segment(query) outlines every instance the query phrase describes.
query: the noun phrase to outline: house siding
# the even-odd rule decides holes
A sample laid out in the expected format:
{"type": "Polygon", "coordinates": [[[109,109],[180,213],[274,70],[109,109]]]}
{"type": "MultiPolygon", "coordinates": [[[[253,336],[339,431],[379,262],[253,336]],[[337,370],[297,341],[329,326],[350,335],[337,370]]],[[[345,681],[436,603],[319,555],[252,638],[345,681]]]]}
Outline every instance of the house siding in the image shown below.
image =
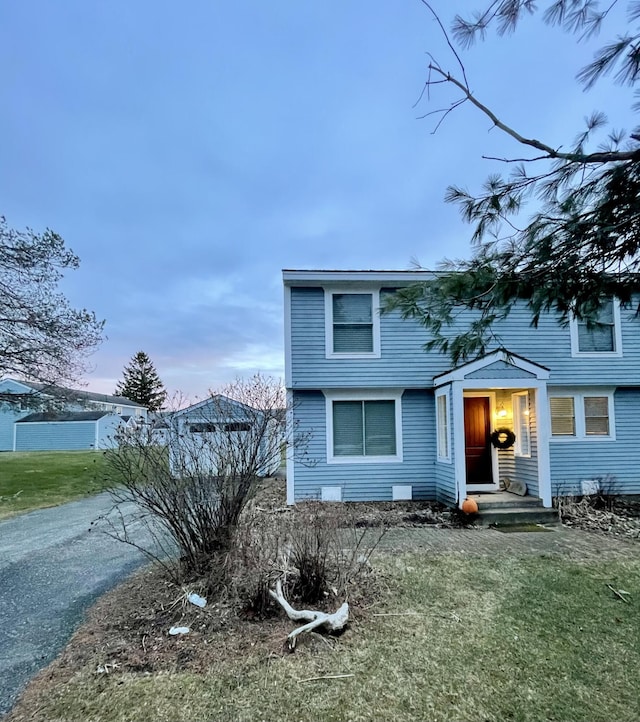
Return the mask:
{"type": "Polygon", "coordinates": [[[19,411],[14,411],[8,408],[0,410],[0,451],[12,451],[14,442],[14,426],[16,421],[21,418],[27,416],[29,412],[19,411]]]}
{"type": "Polygon", "coordinates": [[[640,409],[640,388],[617,389],[614,395],[614,408],[616,428],[616,441],[600,441],[550,442],[552,494],[556,495],[581,493],[581,481],[611,476],[612,493],[623,494],[640,494],[640,461],[638,453],[639,438],[638,431],[638,417],[640,409]]]}
{"type": "MultiPolygon", "coordinates": [[[[382,303],[392,284],[412,279],[411,275],[395,279],[384,272],[319,272],[317,279],[296,271],[285,277],[287,386],[298,403],[293,414],[302,431],[313,431],[307,452],[311,464],[294,463],[294,499],[320,498],[323,486],[340,486],[343,500],[391,500],[393,485],[412,485],[414,498],[435,498],[455,506],[458,484],[464,483],[464,448],[455,449],[455,433],[450,434],[451,464],[436,459],[436,415],[433,383],[449,384],[450,422],[460,443],[461,410],[453,408],[453,399],[468,391],[490,391],[511,410],[511,395],[519,389],[530,391],[531,458],[515,457],[513,449],[498,452],[498,480],[506,476],[526,482],[529,494],[543,497],[549,504],[549,472],[554,494],[561,487],[565,493],[578,492],[581,480],[610,475],[616,479],[620,493],[640,493],[640,460],[636,427],[640,404],[640,320],[632,310],[620,309],[622,355],[572,356],[571,328],[560,324],[553,313],[542,317],[535,328],[525,304],[519,304],[494,329],[498,335],[491,350],[506,349],[512,354],[482,366],[476,363],[465,377],[463,368],[453,369],[449,356],[437,351],[424,351],[430,337],[416,319],[403,319],[397,310],[380,315],[380,355],[363,358],[327,358],[325,320],[326,291],[347,289],[355,293],[379,291],[382,303]],[[327,392],[344,390],[403,389],[402,403],[403,435],[403,462],[327,464],[326,405],[323,389],[327,392]],[[615,401],[616,441],[549,442],[549,412],[546,401],[547,390],[566,387],[616,388],[615,401]]],[[[492,427],[513,427],[513,416],[492,418],[492,427]]],[[[460,315],[460,329],[474,318],[473,312],[460,315]]]]}
{"type": "MultiPolygon", "coordinates": [[[[15,421],[28,415],[30,411],[15,410],[15,408],[5,403],[0,403],[0,451],[12,451],[14,442],[14,425],[15,421]]],[[[0,393],[25,393],[30,390],[10,379],[5,379],[0,381],[0,393]]]]}
{"type": "Polygon", "coordinates": [[[16,423],[16,451],[70,450],[91,449],[95,448],[97,421],[87,421],[83,422],[56,422],[16,423]]]}
{"type": "Polygon", "coordinates": [[[436,452],[435,433],[435,404],[432,391],[412,390],[403,392],[401,402],[402,406],[403,462],[327,464],[326,411],[326,400],[322,391],[307,391],[294,394],[295,413],[300,425],[297,431],[310,434],[304,462],[295,461],[295,501],[320,498],[322,486],[339,486],[342,490],[342,501],[391,501],[393,485],[411,485],[413,499],[434,499],[436,495],[436,484],[434,464],[436,452]]]}
{"type": "MultiPolygon", "coordinates": [[[[380,319],[381,357],[364,359],[325,359],[325,325],[324,292],[323,288],[293,287],[291,293],[291,375],[293,388],[329,388],[395,386],[402,388],[431,387],[435,376],[450,370],[451,362],[447,356],[436,351],[425,352],[424,345],[429,339],[425,329],[414,319],[403,320],[397,311],[382,314],[380,319]]],[[[499,325],[500,343],[510,351],[550,369],[550,382],[556,384],[593,385],[595,378],[599,384],[622,385],[631,384],[640,377],[640,321],[631,310],[621,309],[622,357],[604,356],[600,358],[572,357],[570,329],[560,325],[552,315],[541,318],[537,327],[531,327],[531,315],[522,303],[499,325]]],[[[467,323],[472,317],[471,313],[461,315],[461,323],[467,323]]],[[[371,290],[372,285],[356,286],[357,291],[371,290]]],[[[384,287],[381,294],[384,299],[384,287]]]]}
{"type": "Polygon", "coordinates": [[[23,422],[15,424],[16,434],[16,451],[32,451],[79,450],[107,448],[114,446],[113,436],[117,427],[122,421],[120,417],[115,415],[110,415],[94,421],[23,422]]]}

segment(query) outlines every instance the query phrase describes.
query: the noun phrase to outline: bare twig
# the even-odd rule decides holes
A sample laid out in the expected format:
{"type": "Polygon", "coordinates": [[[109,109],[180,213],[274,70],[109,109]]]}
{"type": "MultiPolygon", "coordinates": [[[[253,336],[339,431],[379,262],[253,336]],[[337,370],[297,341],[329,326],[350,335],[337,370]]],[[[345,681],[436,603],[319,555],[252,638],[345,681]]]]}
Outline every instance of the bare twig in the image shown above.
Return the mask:
{"type": "Polygon", "coordinates": [[[630,603],[630,600],[628,598],[623,595],[625,594],[629,594],[628,592],[624,592],[621,590],[616,590],[612,585],[608,584],[606,585],[613,593],[615,595],[624,602],[626,603],[630,603]]]}
{"type": "Polygon", "coordinates": [[[326,680],[343,679],[355,677],[355,674],[337,674],[335,675],[329,675],[314,677],[298,680],[298,683],[304,683],[322,680],[326,680]]]}

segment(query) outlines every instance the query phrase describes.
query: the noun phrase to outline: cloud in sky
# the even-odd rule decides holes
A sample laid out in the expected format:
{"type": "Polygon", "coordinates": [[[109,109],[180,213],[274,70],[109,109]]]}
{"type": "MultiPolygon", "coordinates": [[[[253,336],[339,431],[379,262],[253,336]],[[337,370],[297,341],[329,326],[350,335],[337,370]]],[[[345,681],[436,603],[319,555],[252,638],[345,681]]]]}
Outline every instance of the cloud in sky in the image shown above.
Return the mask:
{"type": "MultiPolygon", "coordinates": [[[[449,103],[447,92],[412,109],[425,81],[428,49],[453,70],[457,69],[436,24],[419,0],[395,3],[372,0],[332,4],[324,0],[217,3],[195,0],[180,4],[155,0],[89,3],[84,0],[24,0],[4,7],[0,35],[3,112],[0,116],[0,210],[14,227],[55,228],[82,259],[81,269],[65,278],[63,288],[74,304],[92,309],[107,322],[107,339],[93,359],[94,371],[86,380],[91,389],[110,393],[130,357],[139,350],[147,351],[168,388],[196,396],[239,375],[258,371],[283,376],[281,268],[409,268],[412,257],[431,268],[445,256],[468,256],[469,230],[442,197],[450,182],[476,188],[495,167],[480,155],[509,156],[523,151],[469,106],[452,113],[434,136],[434,119],[415,120],[417,115],[449,103]]],[[[630,123],[624,91],[606,84],[585,95],[574,83],[575,72],[589,59],[594,44],[578,49],[571,39],[532,18],[512,37],[488,40],[463,55],[473,90],[509,124],[552,145],[569,144],[586,114],[599,107],[618,117],[616,127],[630,123]]],[[[457,3],[455,10],[463,13],[483,6],[481,1],[457,3]]],[[[450,3],[435,2],[444,20],[450,20],[450,3]]]]}

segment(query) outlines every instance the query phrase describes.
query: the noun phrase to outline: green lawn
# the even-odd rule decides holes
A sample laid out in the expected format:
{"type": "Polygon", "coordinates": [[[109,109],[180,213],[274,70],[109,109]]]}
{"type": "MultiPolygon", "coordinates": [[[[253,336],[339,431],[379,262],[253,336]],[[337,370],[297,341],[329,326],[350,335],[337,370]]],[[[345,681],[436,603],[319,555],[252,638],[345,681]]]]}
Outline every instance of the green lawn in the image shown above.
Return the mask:
{"type": "Polygon", "coordinates": [[[0,518],[5,518],[14,514],[39,508],[58,505],[100,490],[104,467],[104,454],[99,451],[64,451],[46,452],[8,452],[0,453],[0,518]]]}
{"type": "MultiPolygon", "coordinates": [[[[266,646],[249,630],[243,654],[231,659],[223,655],[201,674],[176,670],[159,673],[114,671],[110,674],[96,674],[97,665],[115,659],[104,646],[58,684],[44,688],[28,708],[16,709],[16,719],[98,722],[177,722],[199,720],[357,721],[363,720],[487,722],[491,721],[636,722],[640,719],[640,559],[580,563],[562,557],[491,558],[462,555],[431,557],[419,552],[382,557],[385,594],[377,605],[353,619],[352,629],[334,646],[321,643],[300,648],[295,654],[274,653],[278,639],[266,646]],[[628,604],[615,597],[606,585],[631,592],[628,604]],[[349,675],[341,679],[316,679],[336,674],[349,675]]],[[[224,648],[224,636],[197,641],[224,648]]],[[[182,640],[166,638],[166,645],[180,645],[182,640]]],[[[143,639],[140,650],[142,669],[144,660],[143,639]]]]}

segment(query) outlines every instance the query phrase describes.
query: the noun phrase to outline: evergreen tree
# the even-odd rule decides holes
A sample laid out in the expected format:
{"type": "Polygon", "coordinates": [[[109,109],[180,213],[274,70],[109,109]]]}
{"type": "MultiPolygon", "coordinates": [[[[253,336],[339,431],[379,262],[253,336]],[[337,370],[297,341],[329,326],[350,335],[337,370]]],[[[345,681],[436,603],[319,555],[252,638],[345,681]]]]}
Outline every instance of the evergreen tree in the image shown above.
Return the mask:
{"type": "MultiPolygon", "coordinates": [[[[455,362],[482,355],[501,344],[499,325],[517,304],[528,307],[534,327],[543,313],[554,310],[564,324],[574,317],[595,325],[602,307],[614,295],[624,307],[640,312],[636,295],[640,290],[640,127],[627,132],[612,129],[603,112],[594,112],[572,142],[557,145],[528,137],[511,127],[474,94],[460,54],[477,39],[484,39],[493,26],[499,35],[514,32],[521,20],[539,11],[538,4],[528,0],[494,0],[470,19],[454,17],[451,40],[429,1],[421,0],[440,26],[450,49],[455,70],[448,70],[431,55],[423,99],[446,85],[459,95],[449,106],[424,114],[439,117],[434,132],[459,105],[472,106],[492,122],[495,127],[526,150],[522,158],[491,158],[511,170],[490,176],[479,193],[474,194],[461,187],[449,187],[445,200],[457,204],[464,220],[472,225],[472,259],[445,261],[433,280],[401,290],[386,306],[398,308],[404,317],[417,318],[427,329],[431,338],[427,346],[448,353],[455,362]],[[466,326],[460,319],[462,311],[473,311],[466,326]],[[534,211],[527,219],[525,214],[528,206],[534,211]]],[[[640,1],[630,2],[625,19],[616,18],[612,12],[616,0],[601,8],[596,0],[548,0],[542,18],[584,42],[602,29],[610,36],[596,53],[593,61],[577,73],[576,81],[586,90],[606,78],[629,89],[633,114],[640,112],[640,1]]]]}
{"type": "Polygon", "coordinates": [[[144,406],[150,411],[158,411],[162,408],[167,396],[167,393],[162,382],[157,373],[153,364],[145,352],[141,351],[133,356],[129,364],[123,370],[123,380],[118,383],[114,394],[127,398],[144,406]]]}

